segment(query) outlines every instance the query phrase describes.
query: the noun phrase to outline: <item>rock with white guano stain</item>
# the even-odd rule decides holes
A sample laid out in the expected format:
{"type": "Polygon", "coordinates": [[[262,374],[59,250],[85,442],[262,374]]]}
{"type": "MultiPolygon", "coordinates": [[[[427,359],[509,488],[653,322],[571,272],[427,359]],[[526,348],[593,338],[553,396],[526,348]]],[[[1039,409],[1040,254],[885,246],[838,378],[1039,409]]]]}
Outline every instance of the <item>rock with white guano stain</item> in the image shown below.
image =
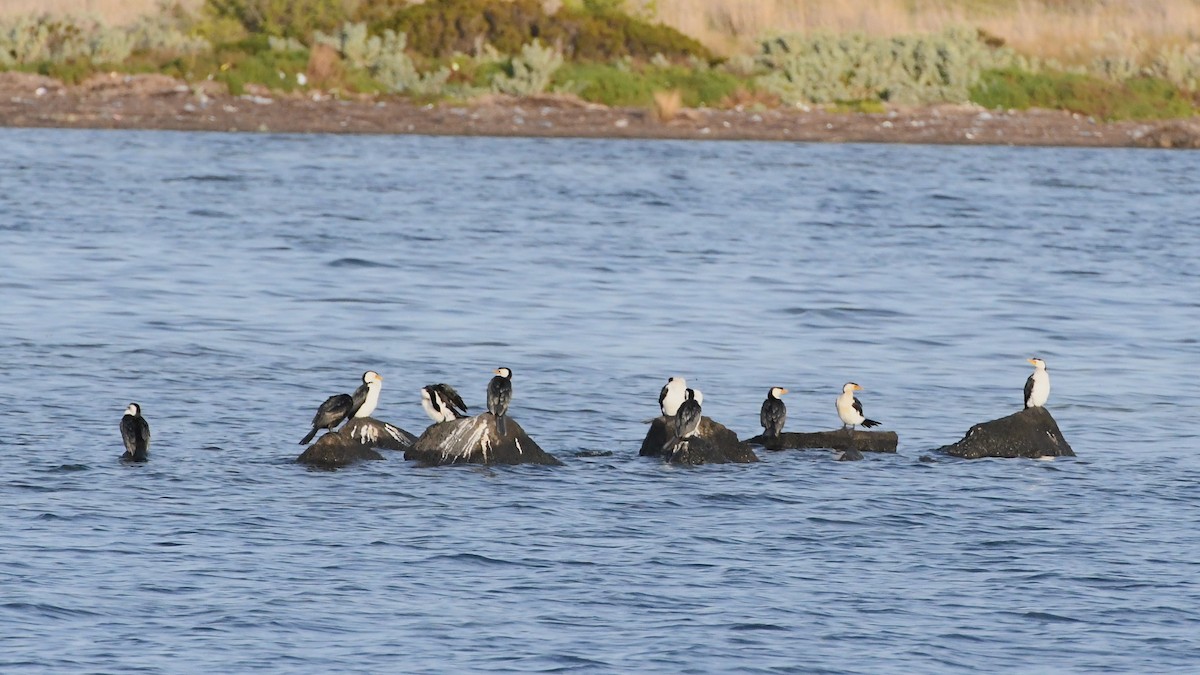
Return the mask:
{"type": "Polygon", "coordinates": [[[369,417],[353,419],[337,431],[324,434],[297,458],[296,462],[324,468],[338,468],[364,460],[380,460],[384,457],[375,449],[406,450],[410,449],[417,438],[412,434],[391,424],[369,417]]]}
{"type": "Polygon", "coordinates": [[[457,464],[515,465],[522,464],[561,465],[560,461],[542,450],[511,416],[505,418],[506,435],[500,436],[494,416],[489,413],[430,425],[405,454],[405,458],[430,466],[457,464]]]}

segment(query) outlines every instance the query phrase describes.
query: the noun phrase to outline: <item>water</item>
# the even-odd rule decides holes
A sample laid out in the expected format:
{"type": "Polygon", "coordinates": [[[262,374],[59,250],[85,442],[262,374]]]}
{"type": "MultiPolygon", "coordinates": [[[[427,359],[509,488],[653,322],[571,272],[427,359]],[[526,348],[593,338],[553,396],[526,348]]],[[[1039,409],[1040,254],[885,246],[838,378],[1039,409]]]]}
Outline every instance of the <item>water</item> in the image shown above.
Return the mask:
{"type": "Polygon", "coordinates": [[[0,670],[7,672],[730,672],[1195,671],[1200,665],[1200,462],[1197,451],[1200,219],[1195,154],[1142,151],[552,140],[233,135],[0,130],[0,402],[5,449],[0,462],[0,670]],[[477,410],[494,367],[514,369],[513,415],[564,467],[418,469],[396,456],[332,473],[293,464],[315,405],[373,368],[386,376],[378,417],[420,433],[419,386],[450,381],[477,410]],[[764,454],[761,464],[676,469],[635,455],[666,376],[683,375],[705,392],[705,412],[746,436],[757,432],[758,407],[770,385],[788,386],[789,430],[836,427],[833,400],[845,380],[858,381],[867,413],[901,436],[900,453],[837,464],[824,452],[764,454]],[[1018,409],[1029,355],[1046,358],[1054,382],[1050,405],[1078,459],[919,462],[974,424],[1018,409]],[[155,435],[149,465],[121,466],[117,421],[129,400],[141,403],[155,435]]]}

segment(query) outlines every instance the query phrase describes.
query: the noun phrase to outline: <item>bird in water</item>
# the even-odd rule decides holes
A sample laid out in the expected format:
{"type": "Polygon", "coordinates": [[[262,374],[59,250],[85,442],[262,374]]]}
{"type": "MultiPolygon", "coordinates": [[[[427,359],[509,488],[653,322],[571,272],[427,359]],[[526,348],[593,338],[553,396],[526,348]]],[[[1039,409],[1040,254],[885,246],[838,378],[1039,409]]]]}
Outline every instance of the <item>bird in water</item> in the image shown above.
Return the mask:
{"type": "Polygon", "coordinates": [[[511,381],[512,373],[508,367],[501,367],[494,370],[495,375],[489,383],[487,391],[487,409],[495,417],[498,431],[501,437],[506,435],[505,417],[513,394],[511,381]]]}
{"type": "Polygon", "coordinates": [[[690,388],[685,390],[685,399],[679,406],[674,418],[673,436],[664,446],[664,450],[673,446],[677,449],[697,433],[702,420],[702,411],[700,402],[697,398],[697,391],[690,388]]]}
{"type": "Polygon", "coordinates": [[[1041,407],[1047,402],[1050,391],[1050,380],[1044,360],[1035,357],[1026,360],[1036,368],[1026,381],[1024,389],[1024,408],[1041,407]]]}
{"type": "Polygon", "coordinates": [[[332,430],[343,422],[353,417],[367,417],[377,408],[383,377],[374,371],[366,371],[362,377],[362,383],[352,395],[338,394],[330,397],[320,405],[312,421],[312,430],[298,443],[302,445],[309,443],[320,429],[332,430]]]}
{"type": "Polygon", "coordinates": [[[839,417],[843,423],[843,429],[848,427],[852,431],[855,426],[860,425],[866,428],[878,426],[880,422],[866,418],[860,401],[854,396],[853,392],[862,390],[861,386],[850,381],[844,385],[842,394],[837,397],[836,406],[839,417]]]}
{"type": "Polygon", "coordinates": [[[663,386],[660,392],[659,399],[660,408],[663,416],[667,417],[671,417],[675,416],[679,407],[684,401],[686,397],[687,383],[683,377],[674,376],[669,378],[667,384],[663,386]]]}
{"type": "Polygon", "coordinates": [[[151,436],[149,426],[146,420],[142,417],[140,404],[130,403],[126,409],[120,423],[120,429],[126,452],[121,456],[121,460],[139,462],[148,461],[148,452],[151,436]]]}
{"type": "Polygon", "coordinates": [[[778,439],[786,420],[786,406],[780,397],[788,392],[787,388],[777,387],[771,387],[762,405],[760,413],[760,422],[764,429],[763,436],[770,439],[778,439]]]}
{"type": "Polygon", "coordinates": [[[467,407],[457,392],[449,385],[439,383],[423,387],[421,391],[422,401],[422,406],[427,415],[436,423],[445,422],[467,416],[467,407]]]}

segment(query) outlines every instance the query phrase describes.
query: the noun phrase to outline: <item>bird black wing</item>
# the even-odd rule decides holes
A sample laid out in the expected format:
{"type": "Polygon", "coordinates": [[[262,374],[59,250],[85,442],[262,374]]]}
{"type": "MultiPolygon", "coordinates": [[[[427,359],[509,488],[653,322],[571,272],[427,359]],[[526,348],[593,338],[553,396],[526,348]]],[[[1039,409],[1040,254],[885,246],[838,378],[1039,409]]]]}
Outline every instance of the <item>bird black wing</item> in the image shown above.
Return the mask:
{"type": "Polygon", "coordinates": [[[782,401],[769,396],[764,402],[760,414],[760,422],[764,429],[764,435],[771,437],[778,437],[785,423],[786,417],[786,408],[782,401]]]}
{"type": "Polygon", "coordinates": [[[460,396],[454,388],[447,384],[439,383],[433,387],[441,396],[446,405],[458,416],[465,416],[468,408],[460,396]]]}
{"type": "Polygon", "coordinates": [[[658,402],[660,406],[661,411],[663,407],[663,403],[668,393],[669,382],[668,385],[664,385],[661,390],[658,398],[658,402]]]}
{"type": "Polygon", "coordinates": [[[354,392],[351,397],[352,401],[347,417],[353,417],[361,407],[365,404],[369,390],[368,383],[362,383],[354,392]]]}
{"type": "Polygon", "coordinates": [[[320,405],[313,419],[312,425],[316,428],[330,428],[336,425],[353,414],[353,410],[357,409],[351,396],[346,394],[339,394],[330,397],[320,405]]]}
{"type": "Polygon", "coordinates": [[[1034,385],[1034,378],[1031,374],[1027,379],[1024,388],[1024,400],[1023,398],[1024,407],[1029,407],[1029,402],[1034,385]]]}
{"type": "Polygon", "coordinates": [[[675,424],[676,437],[681,439],[695,434],[698,429],[702,419],[702,410],[700,405],[694,399],[690,398],[682,404],[677,412],[675,424]]]}
{"type": "Polygon", "coordinates": [[[852,406],[860,415],[864,415],[863,408],[860,401],[856,398],[857,397],[853,398],[852,406]]]}
{"type": "Polygon", "coordinates": [[[500,416],[504,415],[506,412],[512,397],[512,384],[508,379],[500,376],[495,376],[490,382],[488,388],[488,398],[487,403],[488,409],[493,415],[500,416]]]}
{"type": "Polygon", "coordinates": [[[132,457],[143,455],[148,449],[150,441],[150,432],[148,423],[143,418],[131,415],[124,415],[121,420],[120,428],[124,445],[128,454],[132,457]]]}

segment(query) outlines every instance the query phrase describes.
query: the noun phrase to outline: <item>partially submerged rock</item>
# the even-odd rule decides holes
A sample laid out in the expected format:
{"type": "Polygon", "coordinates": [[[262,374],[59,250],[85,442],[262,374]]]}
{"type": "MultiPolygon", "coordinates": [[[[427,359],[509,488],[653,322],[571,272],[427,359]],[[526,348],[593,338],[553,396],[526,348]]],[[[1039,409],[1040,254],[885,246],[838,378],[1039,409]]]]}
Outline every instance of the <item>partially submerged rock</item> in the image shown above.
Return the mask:
{"type": "Polygon", "coordinates": [[[828,431],[802,433],[796,432],[782,432],[778,439],[770,439],[760,435],[750,439],[746,442],[759,445],[766,449],[774,451],[792,449],[817,449],[854,450],[859,452],[896,453],[898,444],[898,435],[893,431],[834,430],[828,431]]]}
{"type": "Polygon", "coordinates": [[[297,462],[324,468],[339,468],[363,460],[380,460],[384,457],[374,449],[408,450],[417,439],[410,433],[392,425],[369,417],[353,419],[337,431],[324,434],[297,458],[297,462]]]}
{"type": "Polygon", "coordinates": [[[678,442],[669,448],[664,448],[674,435],[668,427],[674,421],[661,416],[653,420],[639,451],[639,456],[661,457],[673,463],[688,464],[723,463],[744,463],[757,462],[758,458],[748,444],[740,441],[735,433],[724,426],[708,417],[703,417],[696,436],[688,439],[682,447],[678,442]]]}
{"type": "Polygon", "coordinates": [[[1044,406],[1025,409],[1005,417],[973,426],[961,440],[954,444],[942,447],[938,451],[957,457],[970,459],[986,457],[1023,457],[1030,458],[1064,456],[1076,456],[1050,413],[1044,406]]]}
{"type": "Polygon", "coordinates": [[[489,413],[484,413],[476,416],[431,425],[405,454],[405,459],[414,460],[426,465],[436,466],[454,464],[525,464],[562,465],[558,460],[541,449],[511,416],[505,418],[506,435],[500,436],[494,416],[489,413]]]}

